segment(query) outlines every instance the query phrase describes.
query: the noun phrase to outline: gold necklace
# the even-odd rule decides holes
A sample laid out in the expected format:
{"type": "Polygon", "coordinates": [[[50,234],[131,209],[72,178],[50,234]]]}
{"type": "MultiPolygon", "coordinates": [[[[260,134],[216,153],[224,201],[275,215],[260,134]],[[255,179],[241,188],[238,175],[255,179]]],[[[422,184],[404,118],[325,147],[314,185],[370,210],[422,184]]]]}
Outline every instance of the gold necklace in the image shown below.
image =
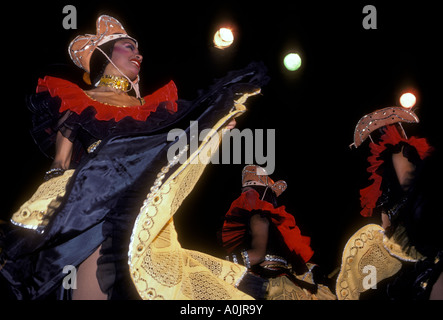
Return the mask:
{"type": "Polygon", "coordinates": [[[126,92],[128,88],[129,84],[129,82],[125,77],[119,76],[107,75],[103,75],[100,80],[98,86],[101,87],[109,87],[126,92]]]}

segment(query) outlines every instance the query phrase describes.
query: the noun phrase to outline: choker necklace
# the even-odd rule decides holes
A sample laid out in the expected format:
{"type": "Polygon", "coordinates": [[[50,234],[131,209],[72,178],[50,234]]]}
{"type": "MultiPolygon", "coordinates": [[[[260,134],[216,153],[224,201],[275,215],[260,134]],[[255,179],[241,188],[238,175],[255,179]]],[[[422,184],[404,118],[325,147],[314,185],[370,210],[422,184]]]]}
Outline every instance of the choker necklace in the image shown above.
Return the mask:
{"type": "Polygon", "coordinates": [[[109,87],[126,92],[128,88],[129,84],[129,82],[125,77],[119,76],[107,75],[103,75],[100,80],[97,86],[108,87],[109,87]]]}

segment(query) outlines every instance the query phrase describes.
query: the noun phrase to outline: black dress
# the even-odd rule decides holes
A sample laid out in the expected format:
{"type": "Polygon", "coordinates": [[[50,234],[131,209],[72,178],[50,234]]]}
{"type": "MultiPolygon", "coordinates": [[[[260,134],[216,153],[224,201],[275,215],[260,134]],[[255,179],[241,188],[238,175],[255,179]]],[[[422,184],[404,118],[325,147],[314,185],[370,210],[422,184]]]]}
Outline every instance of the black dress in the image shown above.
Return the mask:
{"type": "Polygon", "coordinates": [[[96,102],[89,98],[83,99],[92,105],[72,110],[63,101],[85,93],[68,82],[69,90],[64,92],[57,85],[58,95],[51,94],[51,88],[29,96],[27,102],[33,116],[33,137],[44,152],[50,154],[58,130],[74,143],[74,159],[75,171],[68,184],[66,194],[47,226],[39,232],[9,225],[2,240],[4,247],[0,255],[4,265],[0,272],[3,282],[7,283],[12,296],[17,299],[27,299],[70,298],[70,292],[61,286],[66,273],[61,270],[68,265],[77,266],[102,245],[101,256],[98,261],[98,279],[102,289],[112,299],[140,299],[129,276],[128,263],[128,251],[130,236],[137,214],[159,170],[167,161],[167,150],[176,142],[167,140],[168,132],[173,128],[183,128],[189,137],[189,120],[198,121],[198,131],[210,128],[232,109],[237,94],[251,92],[266,83],[265,69],[262,64],[253,63],[244,69],[231,72],[225,77],[219,80],[193,101],[161,101],[148,107],[148,112],[141,110],[142,116],[138,118],[138,114],[126,116],[119,114],[112,115],[106,114],[107,109],[99,110],[96,102]]]}

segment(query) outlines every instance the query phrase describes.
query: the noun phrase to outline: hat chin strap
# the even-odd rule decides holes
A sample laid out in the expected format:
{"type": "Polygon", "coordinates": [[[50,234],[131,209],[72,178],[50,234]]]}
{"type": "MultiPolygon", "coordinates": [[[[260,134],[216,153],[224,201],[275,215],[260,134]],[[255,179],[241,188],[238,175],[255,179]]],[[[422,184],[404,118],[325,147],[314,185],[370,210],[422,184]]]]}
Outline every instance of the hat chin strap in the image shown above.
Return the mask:
{"type": "Polygon", "coordinates": [[[269,187],[267,186],[266,185],[265,191],[263,193],[261,200],[263,201],[267,191],[269,187]]]}
{"type": "Polygon", "coordinates": [[[264,185],[266,184],[259,183],[255,181],[249,181],[245,183],[241,186],[243,187],[254,186],[264,186],[266,187],[261,199],[259,200],[263,200],[265,196],[268,189],[269,189],[269,185],[264,185]]]}
{"type": "MultiPolygon", "coordinates": [[[[133,81],[120,70],[113,62],[109,57],[101,48],[97,47],[96,49],[98,49],[108,60],[116,69],[120,74],[128,80],[132,87],[125,92],[129,92],[132,89],[134,89],[137,98],[140,99],[141,99],[141,97],[139,89],[139,82],[140,78],[138,74],[137,76],[137,80],[135,81],[133,81]]],[[[98,81],[95,85],[96,86],[98,85],[98,81]]]]}

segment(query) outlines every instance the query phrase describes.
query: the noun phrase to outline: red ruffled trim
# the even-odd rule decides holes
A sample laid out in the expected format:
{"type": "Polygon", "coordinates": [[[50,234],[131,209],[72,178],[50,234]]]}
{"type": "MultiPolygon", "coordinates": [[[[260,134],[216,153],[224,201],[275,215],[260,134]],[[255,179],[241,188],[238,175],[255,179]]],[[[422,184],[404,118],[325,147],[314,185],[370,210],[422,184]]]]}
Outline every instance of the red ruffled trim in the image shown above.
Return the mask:
{"type": "Polygon", "coordinates": [[[92,99],[78,86],[66,80],[53,77],[47,76],[43,79],[38,79],[37,93],[41,92],[48,91],[52,97],[59,96],[62,101],[60,108],[60,113],[69,110],[79,114],[87,108],[91,106],[96,110],[96,119],[106,121],[113,119],[119,121],[128,116],[140,121],[145,121],[151,113],[156,111],[160,103],[167,102],[166,109],[172,113],[177,111],[177,89],[174,82],[172,81],[152,94],[144,97],[145,103],[140,106],[117,107],[99,102],[92,99]]]}
{"type": "Polygon", "coordinates": [[[360,191],[360,199],[362,210],[361,215],[365,217],[371,217],[377,202],[382,193],[381,189],[382,177],[377,172],[379,168],[383,163],[384,161],[379,158],[380,154],[385,150],[387,145],[395,145],[401,142],[404,142],[410,145],[416,149],[421,159],[425,159],[432,151],[432,147],[427,142],[426,138],[420,138],[412,137],[408,139],[403,138],[394,126],[391,125],[386,127],[386,131],[381,138],[380,144],[370,143],[371,156],[368,157],[368,161],[370,165],[367,170],[371,175],[368,179],[374,181],[371,185],[361,190],[360,191]]]}
{"type": "Polygon", "coordinates": [[[285,206],[281,206],[276,208],[270,203],[259,199],[259,194],[254,190],[250,190],[241,194],[232,204],[226,216],[228,218],[235,218],[225,221],[222,232],[222,241],[228,253],[234,251],[241,243],[246,231],[246,219],[238,216],[241,214],[239,210],[233,210],[237,207],[248,211],[257,210],[261,210],[265,212],[282,235],[285,243],[291,252],[298,254],[307,263],[314,253],[310,246],[310,237],[302,236],[300,230],[296,225],[295,218],[290,214],[285,211],[285,206]],[[235,217],[241,218],[236,220],[235,217]]]}

